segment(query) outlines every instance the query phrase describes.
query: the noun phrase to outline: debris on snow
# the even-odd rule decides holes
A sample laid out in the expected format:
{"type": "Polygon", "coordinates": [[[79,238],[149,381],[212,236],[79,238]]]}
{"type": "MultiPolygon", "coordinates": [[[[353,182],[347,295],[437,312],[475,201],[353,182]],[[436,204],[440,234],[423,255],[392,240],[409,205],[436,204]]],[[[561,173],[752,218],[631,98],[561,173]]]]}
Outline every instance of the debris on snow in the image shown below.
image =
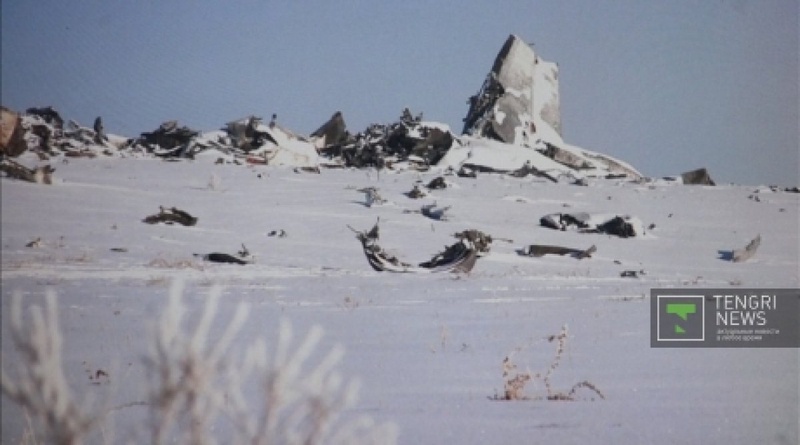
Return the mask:
{"type": "Polygon", "coordinates": [[[162,123],[155,131],[142,133],[140,137],[133,142],[133,146],[142,146],[149,152],[158,156],[171,157],[192,157],[195,151],[191,150],[191,141],[201,133],[185,126],[179,127],[176,119],[162,123]]]}
{"type": "MultiPolygon", "coordinates": [[[[403,110],[399,121],[386,125],[372,124],[364,131],[352,136],[338,130],[337,123],[336,115],[327,123],[312,134],[321,154],[333,162],[349,167],[361,168],[366,167],[385,168],[393,168],[404,162],[419,170],[425,170],[438,162],[454,144],[456,140],[445,124],[422,121],[422,115],[413,116],[407,108],[403,110]],[[331,130],[333,142],[329,141],[328,130],[331,127],[337,128],[336,132],[331,130]]],[[[343,118],[340,123],[343,127],[343,118]]]]}
{"type": "Polygon", "coordinates": [[[711,178],[706,168],[701,168],[683,173],[681,175],[682,183],[685,185],[709,185],[714,186],[715,182],[711,178]]]}
{"type": "MultiPolygon", "coordinates": [[[[69,152],[71,156],[91,157],[101,154],[130,153],[154,155],[172,160],[193,158],[206,151],[216,161],[221,153],[227,156],[223,162],[290,167],[318,172],[319,166],[428,171],[432,169],[456,172],[459,176],[474,177],[477,172],[511,173],[520,177],[532,175],[556,182],[565,176],[573,183],[591,177],[641,180],[643,176],[629,165],[612,157],[566,144],[561,135],[559,72],[557,64],[542,60],[530,45],[517,36],[510,35],[501,49],[490,72],[478,93],[469,100],[469,109],[464,120],[463,137],[454,136],[447,125],[423,120],[422,113],[414,114],[407,108],[403,109],[398,121],[387,124],[372,124],[358,134],[349,133],[342,113],[337,111],[308,137],[298,135],[277,124],[277,114],[266,124],[255,115],[229,122],[220,130],[202,133],[171,120],[163,123],[157,129],[130,140],[106,133],[101,116],[96,118],[93,128],[86,128],[74,123],[67,129],[62,117],[50,107],[29,109],[22,118],[23,139],[27,148],[47,157],[69,152]]],[[[5,133],[13,134],[13,116],[9,115],[5,133]]],[[[3,149],[8,155],[21,149],[11,150],[3,140],[3,149]]]]}
{"type": "Polygon", "coordinates": [[[635,224],[630,221],[630,217],[625,217],[617,216],[597,226],[597,232],[618,236],[622,238],[635,237],[637,234],[635,224]]]}
{"type": "Polygon", "coordinates": [[[379,220],[370,231],[357,231],[350,227],[356,234],[357,239],[361,242],[363,251],[371,267],[376,271],[428,273],[441,272],[467,273],[471,271],[475,264],[478,257],[482,254],[488,253],[492,241],[491,236],[477,230],[465,230],[454,235],[459,241],[449,246],[429,260],[415,266],[402,261],[385,251],[378,245],[379,235],[379,220]]]}
{"type": "Polygon", "coordinates": [[[426,186],[429,190],[434,190],[445,189],[449,186],[448,185],[443,176],[439,176],[430,181],[426,186]]]}
{"type": "Polygon", "coordinates": [[[276,145],[279,143],[267,132],[260,129],[261,123],[261,118],[256,116],[250,116],[247,118],[238,120],[227,123],[225,129],[231,140],[231,144],[235,147],[247,153],[261,147],[269,141],[276,145]]]}
{"type": "Polygon", "coordinates": [[[30,248],[37,248],[41,247],[42,243],[42,239],[41,237],[37,237],[36,239],[29,242],[25,245],[25,247],[30,248]]]}
{"type": "Polygon", "coordinates": [[[553,176],[569,173],[600,177],[613,174],[640,181],[644,177],[631,166],[612,157],[582,149],[565,143],[561,135],[560,97],[558,80],[559,70],[557,64],[545,61],[537,55],[533,48],[519,37],[511,34],[500,50],[491,69],[478,93],[468,100],[469,109],[464,119],[463,138],[464,147],[448,155],[447,166],[461,165],[468,162],[470,166],[481,166],[491,171],[509,172],[520,169],[527,161],[536,168],[553,176]],[[502,148],[485,144],[486,139],[497,141],[508,147],[502,148]],[[501,153],[501,159],[496,158],[497,151],[501,153]],[[490,153],[481,154],[485,150],[490,153]]]}
{"type": "Polygon", "coordinates": [[[348,134],[342,112],[338,111],[333,114],[331,118],[322,125],[310,135],[310,140],[318,150],[330,146],[334,146],[342,144],[347,140],[348,134]]]}
{"type": "Polygon", "coordinates": [[[509,173],[509,175],[518,178],[523,178],[529,175],[545,178],[552,182],[556,183],[559,181],[545,172],[539,170],[532,165],[530,161],[526,161],[524,165],[520,168],[516,170],[509,173]]]}
{"type": "Polygon", "coordinates": [[[186,212],[175,207],[167,208],[160,206],[158,214],[148,216],[142,221],[148,224],[164,223],[170,225],[177,223],[186,226],[195,226],[199,218],[193,216],[186,212]]]}
{"type": "Polygon", "coordinates": [[[569,255],[578,259],[591,258],[591,255],[597,251],[596,246],[593,245],[587,249],[578,249],[559,246],[547,245],[540,245],[532,244],[523,249],[519,249],[517,253],[522,256],[541,257],[545,255],[569,255]]]}
{"type": "Polygon", "coordinates": [[[31,169],[8,158],[0,159],[0,171],[4,172],[6,176],[12,178],[40,184],[52,184],[52,173],[56,170],[48,164],[31,169]]]}
{"type": "Polygon", "coordinates": [[[194,254],[195,257],[199,257],[206,261],[220,263],[236,264],[241,265],[252,264],[255,260],[254,256],[250,254],[247,248],[242,243],[242,249],[236,255],[232,255],[225,253],[220,253],[216,252],[207,254],[194,254]]]}
{"type": "Polygon", "coordinates": [[[471,178],[476,178],[477,176],[477,171],[466,166],[462,165],[459,169],[456,174],[460,177],[471,178]]]}
{"type": "Polygon", "coordinates": [[[539,58],[530,45],[517,36],[510,35],[497,56],[491,71],[487,76],[478,94],[468,99],[469,110],[464,120],[463,133],[475,136],[488,137],[510,144],[521,145],[533,140],[533,135],[548,131],[560,136],[560,110],[558,80],[558,65],[539,58]]]}
{"type": "Polygon", "coordinates": [[[593,215],[583,212],[578,212],[574,213],[556,213],[543,216],[540,220],[540,225],[552,229],[565,231],[570,228],[575,228],[581,233],[600,233],[618,236],[624,238],[639,236],[644,235],[645,232],[643,223],[636,218],[629,216],[614,216],[610,217],[602,215],[593,215]]]}
{"type": "Polygon", "coordinates": [[[556,213],[543,216],[540,220],[540,224],[541,226],[557,230],[566,230],[569,226],[574,226],[580,229],[584,229],[589,227],[589,221],[592,217],[587,213],[580,212],[582,213],[556,213]]]}
{"type": "Polygon", "coordinates": [[[424,197],[428,195],[418,186],[420,185],[415,184],[412,189],[411,191],[405,193],[406,196],[413,199],[419,199],[424,197]]]}
{"type": "Polygon", "coordinates": [[[434,201],[434,203],[421,206],[421,211],[422,215],[435,220],[442,221],[448,220],[445,214],[452,206],[440,207],[434,201]]]}
{"type": "Polygon", "coordinates": [[[638,270],[640,271],[632,270],[625,270],[620,273],[620,277],[625,278],[638,278],[641,276],[646,274],[644,270],[638,270]]]}
{"type": "Polygon", "coordinates": [[[374,205],[381,205],[386,203],[386,200],[382,198],[378,192],[378,189],[374,187],[369,187],[356,190],[365,194],[365,201],[364,205],[367,207],[371,207],[374,205]]]}
{"type": "Polygon", "coordinates": [[[760,233],[745,247],[742,249],[737,249],[732,251],[732,262],[742,262],[746,261],[756,254],[756,252],[760,245],[761,240],[760,233]]]}

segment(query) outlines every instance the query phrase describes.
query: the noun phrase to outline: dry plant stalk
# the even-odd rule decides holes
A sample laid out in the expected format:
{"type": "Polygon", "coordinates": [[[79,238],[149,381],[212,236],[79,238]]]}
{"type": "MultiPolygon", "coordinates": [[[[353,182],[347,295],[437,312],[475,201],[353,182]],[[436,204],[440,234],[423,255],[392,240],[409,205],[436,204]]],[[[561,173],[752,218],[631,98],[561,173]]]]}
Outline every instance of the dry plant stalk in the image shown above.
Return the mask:
{"type": "MultiPolygon", "coordinates": [[[[529,372],[515,372],[518,366],[511,361],[512,352],[504,358],[503,363],[504,395],[493,397],[497,400],[526,400],[530,399],[522,393],[527,383],[534,379],[541,379],[545,385],[546,393],[545,400],[556,400],[575,401],[577,389],[586,388],[598,395],[601,399],[605,398],[601,391],[592,383],[588,381],[584,381],[577,383],[567,392],[554,391],[551,384],[551,376],[560,364],[561,358],[566,348],[566,340],[568,336],[567,326],[563,325],[559,334],[551,335],[544,339],[550,342],[557,341],[556,351],[552,361],[544,374],[538,373],[533,374],[529,372]]],[[[519,348],[513,352],[519,352],[519,348]]]]}
{"type": "MultiPolygon", "coordinates": [[[[152,444],[174,443],[198,445],[219,443],[242,444],[394,444],[397,439],[397,427],[391,423],[378,424],[366,415],[348,420],[342,417],[343,411],[353,408],[358,398],[358,383],[344,377],[337,371],[344,355],[344,349],[337,345],[326,353],[318,353],[323,330],[315,326],[297,345],[293,340],[293,332],[289,321],[281,321],[277,344],[271,354],[263,338],[245,345],[243,353],[235,355],[237,337],[247,318],[247,305],[239,305],[220,335],[213,333],[221,295],[219,288],[212,291],[197,322],[190,326],[183,298],[183,284],[173,283],[167,307],[157,322],[146,365],[148,372],[147,401],[126,403],[111,410],[143,405],[150,409],[151,421],[144,433],[152,444]]],[[[59,330],[55,295],[48,292],[46,311],[32,307],[32,327],[24,327],[20,295],[14,295],[11,316],[13,341],[23,356],[15,379],[2,372],[2,394],[23,408],[35,420],[24,437],[43,437],[49,443],[78,445],[97,427],[105,429],[106,411],[92,417],[79,408],[69,391],[62,369],[62,338],[59,330]]]]}
{"type": "MultiPolygon", "coordinates": [[[[3,368],[0,380],[3,395],[24,408],[26,415],[34,419],[33,425],[44,430],[47,442],[74,445],[81,444],[95,422],[76,403],[68,387],[62,366],[61,351],[63,339],[59,328],[56,298],[54,292],[47,292],[45,312],[38,305],[31,308],[31,325],[26,326],[22,312],[22,296],[18,293],[13,294],[11,309],[11,328],[12,340],[16,348],[22,354],[16,378],[12,379],[3,368]]],[[[31,436],[30,432],[26,432],[26,436],[31,436]]]]}

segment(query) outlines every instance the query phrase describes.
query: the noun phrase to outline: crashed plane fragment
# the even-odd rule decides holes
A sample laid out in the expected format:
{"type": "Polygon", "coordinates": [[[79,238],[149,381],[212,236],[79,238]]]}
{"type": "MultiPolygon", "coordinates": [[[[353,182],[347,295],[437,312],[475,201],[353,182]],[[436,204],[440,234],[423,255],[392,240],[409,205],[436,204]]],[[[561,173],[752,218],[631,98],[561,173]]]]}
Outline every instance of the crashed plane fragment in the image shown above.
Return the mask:
{"type": "Polygon", "coordinates": [[[511,144],[525,144],[534,134],[549,132],[561,135],[561,124],[558,77],[558,66],[554,63],[545,61],[539,57],[531,46],[516,35],[510,35],[496,58],[492,69],[478,94],[469,99],[470,108],[466,117],[463,132],[468,135],[489,137],[511,144]]]}
{"type": "Polygon", "coordinates": [[[473,169],[498,172],[509,172],[521,169],[527,162],[539,171],[547,173],[552,177],[564,176],[572,178],[591,177],[622,177],[639,181],[644,177],[627,163],[602,154],[567,144],[563,141],[560,110],[559,69],[556,63],[545,61],[537,55],[532,46],[517,36],[510,35],[500,50],[491,69],[478,93],[468,100],[469,108],[464,121],[462,145],[453,147],[439,164],[457,169],[468,164],[473,169]]]}
{"type": "Polygon", "coordinates": [[[488,253],[492,242],[492,237],[477,230],[466,230],[452,235],[459,240],[429,260],[416,265],[404,262],[387,252],[378,245],[379,237],[379,227],[377,222],[370,231],[357,231],[351,228],[356,234],[356,238],[361,242],[363,251],[369,264],[375,271],[384,272],[411,273],[435,273],[440,272],[469,273],[475,265],[477,258],[488,253]]]}

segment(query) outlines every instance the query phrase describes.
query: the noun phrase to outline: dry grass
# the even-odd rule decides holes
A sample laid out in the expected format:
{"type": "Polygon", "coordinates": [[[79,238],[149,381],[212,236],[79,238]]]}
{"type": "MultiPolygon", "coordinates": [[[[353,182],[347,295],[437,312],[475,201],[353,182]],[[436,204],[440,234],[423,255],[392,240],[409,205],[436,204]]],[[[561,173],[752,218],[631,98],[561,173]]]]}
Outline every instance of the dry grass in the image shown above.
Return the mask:
{"type": "MultiPolygon", "coordinates": [[[[91,411],[70,390],[62,368],[62,339],[58,322],[58,311],[54,293],[47,294],[45,311],[35,305],[30,311],[30,323],[26,323],[20,293],[13,296],[11,318],[12,340],[21,357],[13,377],[2,368],[2,395],[20,406],[29,420],[29,425],[21,435],[23,443],[81,444],[95,430],[108,442],[105,432],[114,429],[109,413],[134,406],[143,406],[148,410],[150,422],[135,429],[149,438],[148,443],[207,444],[391,444],[396,442],[397,431],[393,423],[378,424],[368,417],[344,418],[343,413],[355,406],[359,384],[353,379],[346,378],[337,371],[345,352],[338,345],[326,352],[319,347],[324,331],[315,326],[297,343],[289,321],[282,321],[274,348],[269,348],[263,339],[247,342],[242,349],[234,347],[242,342],[236,337],[247,320],[248,307],[240,304],[220,334],[213,334],[221,293],[213,289],[198,318],[188,316],[189,311],[183,302],[183,286],[179,283],[172,286],[167,306],[155,324],[146,365],[145,400],[128,402],[116,407],[91,411]]],[[[94,380],[104,376],[92,369],[94,380]]]]}
{"type": "Polygon", "coordinates": [[[552,385],[551,378],[554,372],[559,366],[563,355],[566,349],[568,334],[567,326],[565,324],[558,334],[548,336],[544,339],[550,343],[556,342],[556,349],[553,359],[545,372],[533,373],[529,371],[522,372],[518,370],[518,366],[511,360],[515,353],[521,351],[520,347],[505,357],[502,364],[504,384],[503,395],[494,395],[493,400],[539,400],[544,399],[554,401],[565,401],[586,400],[577,398],[577,391],[582,388],[587,389],[602,399],[606,398],[601,391],[590,381],[584,381],[577,383],[567,392],[555,390],[552,385]],[[528,383],[537,380],[543,382],[546,392],[544,396],[536,396],[532,397],[525,395],[524,390],[528,383]]]}

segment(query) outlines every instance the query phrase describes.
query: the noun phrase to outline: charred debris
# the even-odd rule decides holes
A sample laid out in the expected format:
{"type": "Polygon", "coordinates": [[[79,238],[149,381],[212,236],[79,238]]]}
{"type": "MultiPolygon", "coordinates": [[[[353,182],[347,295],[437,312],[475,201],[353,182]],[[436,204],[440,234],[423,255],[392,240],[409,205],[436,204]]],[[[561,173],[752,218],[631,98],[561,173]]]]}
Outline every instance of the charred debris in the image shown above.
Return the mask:
{"type": "MultiPolygon", "coordinates": [[[[292,167],[297,172],[320,172],[322,168],[354,168],[427,171],[431,169],[472,179],[481,173],[499,173],[521,178],[529,176],[578,185],[588,185],[587,177],[639,181],[646,179],[630,165],[614,158],[567,144],[562,137],[558,64],[543,59],[532,45],[515,35],[510,35],[503,44],[478,91],[467,100],[467,110],[460,135],[453,133],[447,125],[423,119],[423,115],[404,108],[395,122],[370,124],[360,132],[350,132],[341,111],[337,111],[308,136],[302,136],[280,125],[275,113],[268,120],[252,115],[228,122],[217,130],[202,132],[172,119],[131,139],[109,133],[101,116],[96,117],[91,128],[63,118],[53,107],[33,107],[20,114],[3,106],[0,136],[0,158],[7,159],[30,153],[35,161],[45,162],[55,157],[154,156],[169,160],[193,159],[203,153],[209,153],[220,163],[249,164],[292,167]]],[[[697,169],[675,178],[675,183],[715,185],[706,169],[697,169]]],[[[4,163],[2,169],[10,177],[26,180],[32,176],[15,165],[4,163]]],[[[410,196],[422,197],[424,190],[410,191],[410,196]]]]}
{"type": "Polygon", "coordinates": [[[370,124],[360,132],[351,132],[347,127],[343,113],[338,111],[308,136],[300,135],[280,125],[276,113],[267,122],[256,114],[229,122],[216,131],[201,132],[172,119],[131,139],[110,134],[99,115],[91,128],[66,120],[52,107],[30,108],[20,115],[4,107],[1,146],[3,156],[16,157],[27,151],[34,152],[42,161],[58,155],[88,157],[103,155],[151,155],[171,160],[192,159],[204,152],[215,151],[223,162],[289,166],[299,171],[317,171],[321,168],[358,168],[427,170],[436,167],[443,171],[448,169],[462,177],[473,177],[480,172],[500,172],[520,176],[535,175],[553,181],[564,175],[602,177],[610,174],[629,179],[641,179],[641,175],[625,163],[600,154],[565,144],[562,138],[557,64],[542,60],[530,45],[517,36],[511,34],[504,44],[478,93],[470,98],[462,135],[455,135],[446,124],[423,120],[423,115],[404,108],[395,122],[370,124]]]}
{"type": "Polygon", "coordinates": [[[379,220],[370,230],[358,231],[350,227],[362,245],[363,252],[368,262],[373,269],[380,272],[423,273],[451,272],[456,273],[469,273],[473,268],[478,258],[489,253],[492,241],[492,237],[480,231],[472,229],[462,231],[453,235],[458,240],[454,243],[445,247],[443,251],[436,254],[429,260],[414,265],[401,260],[384,250],[379,244],[379,220]]]}

